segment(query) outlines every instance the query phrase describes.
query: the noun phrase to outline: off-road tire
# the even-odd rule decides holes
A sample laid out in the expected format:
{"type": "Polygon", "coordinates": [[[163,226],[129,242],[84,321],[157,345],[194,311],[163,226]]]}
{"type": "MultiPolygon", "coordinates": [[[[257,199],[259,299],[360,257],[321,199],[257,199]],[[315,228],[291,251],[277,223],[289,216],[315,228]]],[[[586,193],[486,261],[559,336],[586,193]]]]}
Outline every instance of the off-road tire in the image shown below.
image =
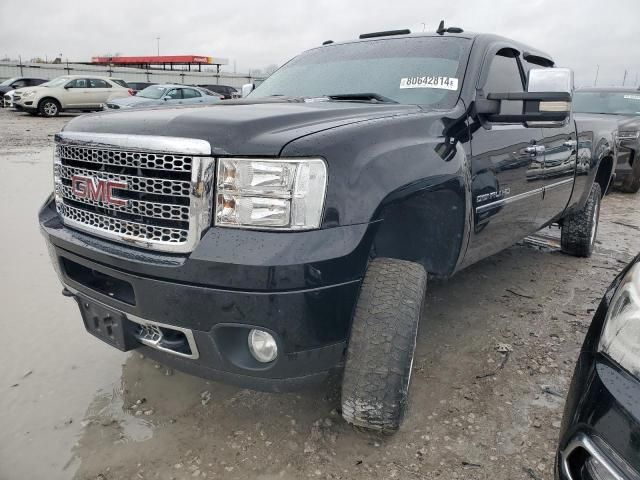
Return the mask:
{"type": "Polygon", "coordinates": [[[593,251],[597,234],[601,200],[601,189],[599,184],[594,182],[587,201],[581,210],[563,219],[561,234],[561,250],[565,253],[575,256],[582,257],[590,257],[593,251]]]}
{"type": "Polygon", "coordinates": [[[427,274],[422,266],[412,262],[387,258],[378,258],[371,261],[363,281],[353,320],[342,383],[342,417],[353,425],[392,434],[399,428],[407,405],[408,393],[418,328],[423,306],[427,280],[427,274]]]}
{"type": "Polygon", "coordinates": [[[61,107],[60,108],[60,103],[56,100],[52,98],[45,98],[39,102],[38,106],[38,110],[41,115],[47,117],[54,117],[59,115],[61,107]]]}

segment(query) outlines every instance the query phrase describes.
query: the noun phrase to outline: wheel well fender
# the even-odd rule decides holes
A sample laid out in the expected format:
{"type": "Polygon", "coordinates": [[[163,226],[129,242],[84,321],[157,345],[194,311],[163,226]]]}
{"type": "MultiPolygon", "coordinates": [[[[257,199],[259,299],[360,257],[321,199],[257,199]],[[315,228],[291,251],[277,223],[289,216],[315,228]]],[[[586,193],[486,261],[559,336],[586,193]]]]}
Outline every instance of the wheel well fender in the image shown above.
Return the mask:
{"type": "Polygon", "coordinates": [[[609,188],[611,183],[614,165],[614,158],[610,155],[606,155],[599,163],[599,164],[594,181],[600,185],[602,197],[603,196],[608,193],[609,188]]]}
{"type": "Polygon", "coordinates": [[[437,276],[446,277],[452,274],[457,265],[468,234],[468,213],[466,187],[463,176],[446,176],[449,178],[426,179],[401,188],[389,195],[381,205],[376,215],[379,225],[373,240],[373,256],[393,258],[415,262],[423,265],[426,271],[437,276]]]}
{"type": "Polygon", "coordinates": [[[60,108],[62,107],[62,105],[60,101],[54,97],[51,96],[47,96],[42,98],[38,101],[38,108],[40,108],[40,107],[45,100],[52,100],[56,103],[57,103],[60,108]]]}

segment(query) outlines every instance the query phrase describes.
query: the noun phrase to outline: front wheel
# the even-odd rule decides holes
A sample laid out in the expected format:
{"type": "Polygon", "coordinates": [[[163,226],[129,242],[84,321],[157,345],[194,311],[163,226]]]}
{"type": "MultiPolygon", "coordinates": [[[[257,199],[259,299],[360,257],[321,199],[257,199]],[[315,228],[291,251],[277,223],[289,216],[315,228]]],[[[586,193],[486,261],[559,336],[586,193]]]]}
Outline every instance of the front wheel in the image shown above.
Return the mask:
{"type": "Polygon", "coordinates": [[[561,233],[561,248],[563,252],[572,255],[582,257],[589,257],[592,255],[596,238],[599,219],[601,199],[601,189],[599,183],[594,183],[592,187],[587,201],[581,210],[565,218],[563,221],[561,233]]]}
{"type": "Polygon", "coordinates": [[[426,288],[427,274],[421,265],[411,262],[387,258],[377,258],[371,262],[365,275],[356,307],[349,342],[342,386],[342,416],[348,422],[357,426],[392,434],[399,428],[407,406],[409,386],[419,323],[423,307],[426,288]]]}
{"type": "Polygon", "coordinates": [[[38,107],[39,113],[46,117],[53,117],[57,116],[60,112],[60,105],[55,99],[47,98],[39,103],[38,107]]]}

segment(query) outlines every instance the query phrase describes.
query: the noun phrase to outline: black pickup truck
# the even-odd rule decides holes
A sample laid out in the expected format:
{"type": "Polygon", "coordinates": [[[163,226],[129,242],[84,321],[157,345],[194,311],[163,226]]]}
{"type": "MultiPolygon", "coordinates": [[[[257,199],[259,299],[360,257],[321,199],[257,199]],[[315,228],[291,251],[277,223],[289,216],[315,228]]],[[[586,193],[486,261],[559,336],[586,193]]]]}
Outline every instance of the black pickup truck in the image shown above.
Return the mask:
{"type": "Polygon", "coordinates": [[[295,57],[245,98],[214,105],[89,114],[73,119],[56,138],[53,192],[38,216],[55,267],[64,286],[63,293],[77,300],[87,331],[121,350],[140,349],[148,357],[194,374],[264,390],[285,391],[323,380],[331,369],[343,368],[342,414],[349,423],[387,432],[398,428],[406,407],[418,325],[421,318],[428,275],[443,278],[507,247],[554,221],[562,225],[562,250],[571,255],[590,256],[595,240],[601,199],[610,184],[615,156],[613,139],[593,130],[578,132],[571,116],[571,73],[555,67],[551,56],[506,38],[442,28],[437,33],[415,35],[403,30],[362,35],[359,40],[326,44],[295,57]]]}
{"type": "Polygon", "coordinates": [[[592,87],[575,90],[573,101],[573,109],[579,128],[588,128],[595,125],[600,129],[606,129],[614,131],[617,144],[617,151],[615,175],[612,186],[625,193],[635,193],[640,191],[640,89],[620,87],[592,87]]]}

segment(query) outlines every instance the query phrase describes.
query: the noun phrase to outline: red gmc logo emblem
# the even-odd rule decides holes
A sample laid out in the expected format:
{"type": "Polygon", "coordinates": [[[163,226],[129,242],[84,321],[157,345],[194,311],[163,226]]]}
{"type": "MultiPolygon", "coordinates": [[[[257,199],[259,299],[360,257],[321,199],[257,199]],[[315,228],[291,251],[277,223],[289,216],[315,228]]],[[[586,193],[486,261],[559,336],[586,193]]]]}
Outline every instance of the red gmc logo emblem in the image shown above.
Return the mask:
{"type": "Polygon", "coordinates": [[[100,202],[106,204],[117,206],[124,206],[128,204],[127,200],[114,196],[113,189],[127,189],[127,183],[119,181],[109,180],[79,175],[74,175],[72,178],[72,192],[76,197],[100,202]]]}

